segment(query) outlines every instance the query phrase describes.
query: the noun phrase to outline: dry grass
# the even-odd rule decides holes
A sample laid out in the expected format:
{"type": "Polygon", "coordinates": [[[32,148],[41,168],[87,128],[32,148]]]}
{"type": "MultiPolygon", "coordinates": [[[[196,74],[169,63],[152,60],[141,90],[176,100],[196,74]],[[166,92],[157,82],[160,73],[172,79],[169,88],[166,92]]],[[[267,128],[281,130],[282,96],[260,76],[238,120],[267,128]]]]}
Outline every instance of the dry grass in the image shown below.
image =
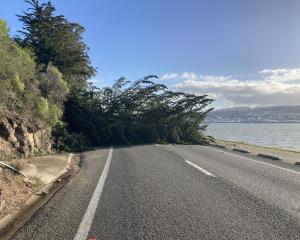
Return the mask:
{"type": "Polygon", "coordinates": [[[4,151],[0,151],[0,160],[4,161],[9,162],[16,158],[16,155],[12,153],[4,151]]]}
{"type": "Polygon", "coordinates": [[[9,170],[0,168],[0,219],[4,217],[6,215],[21,208],[21,207],[25,202],[27,199],[33,195],[33,189],[25,182],[23,178],[19,176],[14,174],[9,170]]]}
{"type": "Polygon", "coordinates": [[[1,151],[0,152],[0,161],[3,161],[8,164],[20,171],[24,169],[28,166],[28,160],[26,159],[17,158],[17,156],[12,153],[1,151]]]}
{"type": "Polygon", "coordinates": [[[11,165],[15,168],[20,171],[24,169],[28,166],[28,163],[26,159],[15,159],[11,161],[11,165]]]}

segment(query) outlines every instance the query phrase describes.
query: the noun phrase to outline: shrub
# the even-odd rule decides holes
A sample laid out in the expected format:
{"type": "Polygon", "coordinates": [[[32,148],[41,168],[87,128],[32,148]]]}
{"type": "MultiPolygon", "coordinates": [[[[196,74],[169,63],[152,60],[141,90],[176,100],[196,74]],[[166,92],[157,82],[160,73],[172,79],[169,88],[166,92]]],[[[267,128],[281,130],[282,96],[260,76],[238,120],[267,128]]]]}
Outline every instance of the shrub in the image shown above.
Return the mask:
{"type": "Polygon", "coordinates": [[[1,106],[13,111],[22,112],[28,105],[31,109],[33,105],[27,104],[23,96],[29,92],[26,88],[32,82],[35,77],[36,71],[36,65],[33,57],[30,51],[19,46],[16,42],[9,38],[8,34],[8,30],[6,24],[3,20],[0,20],[0,85],[0,89],[1,93],[0,98],[0,102],[1,106]]]}
{"type": "Polygon", "coordinates": [[[36,176],[34,177],[30,177],[27,183],[28,186],[36,191],[37,191],[41,190],[44,185],[44,183],[40,177],[36,177],[36,176]]]}
{"type": "Polygon", "coordinates": [[[25,89],[25,85],[24,82],[22,82],[19,76],[19,74],[16,74],[14,84],[15,82],[15,87],[18,92],[23,93],[25,89]]]}
{"type": "Polygon", "coordinates": [[[60,123],[60,120],[63,114],[63,110],[62,112],[61,108],[54,104],[51,104],[49,107],[48,117],[47,118],[47,122],[50,126],[54,126],[60,123]]]}
{"type": "Polygon", "coordinates": [[[35,100],[35,112],[36,114],[44,119],[46,119],[48,114],[49,109],[48,100],[43,97],[36,97],[35,100]]]}
{"type": "Polygon", "coordinates": [[[60,123],[55,126],[52,130],[52,134],[54,138],[54,148],[60,151],[72,151],[79,152],[85,150],[87,150],[90,145],[90,144],[85,136],[81,133],[68,133],[64,124],[60,123]]]}
{"type": "Polygon", "coordinates": [[[62,74],[58,69],[51,64],[49,64],[46,69],[46,70],[41,72],[40,75],[39,87],[41,91],[42,96],[45,98],[49,99],[55,103],[61,105],[62,105],[69,91],[67,84],[64,80],[62,74]]]}

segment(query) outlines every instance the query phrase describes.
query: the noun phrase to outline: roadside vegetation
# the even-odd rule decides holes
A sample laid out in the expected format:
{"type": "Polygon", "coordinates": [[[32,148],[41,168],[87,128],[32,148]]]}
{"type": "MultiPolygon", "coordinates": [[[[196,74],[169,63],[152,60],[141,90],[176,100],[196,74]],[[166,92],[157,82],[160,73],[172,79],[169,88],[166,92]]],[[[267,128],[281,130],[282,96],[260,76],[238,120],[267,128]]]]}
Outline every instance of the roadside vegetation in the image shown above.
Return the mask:
{"type": "Polygon", "coordinates": [[[83,40],[82,35],[85,30],[80,24],[70,22],[62,15],[56,15],[54,7],[51,2],[42,3],[38,0],[25,0],[28,4],[28,9],[18,17],[23,26],[19,36],[15,38],[9,37],[8,28],[4,20],[0,20],[0,92],[0,108],[15,112],[23,116],[38,118],[52,128],[54,147],[59,150],[81,151],[89,147],[114,144],[167,143],[182,143],[203,144],[208,143],[211,139],[203,134],[205,127],[202,123],[206,115],[211,109],[208,105],[213,101],[207,97],[171,91],[164,85],[157,83],[157,77],[151,75],[132,82],[122,78],[118,79],[112,87],[97,88],[88,82],[96,73],[88,55],[88,49],[83,40]]]}
{"type": "Polygon", "coordinates": [[[67,87],[62,77],[57,68],[50,63],[45,67],[38,65],[35,61],[34,53],[28,48],[21,47],[19,44],[8,36],[8,29],[4,21],[0,19],[0,93],[0,107],[9,111],[13,111],[21,115],[30,117],[33,116],[41,119],[51,126],[58,124],[59,120],[62,116],[62,109],[64,98],[67,93],[67,87]]]}
{"type": "Polygon", "coordinates": [[[43,186],[37,180],[31,181],[24,181],[24,177],[16,175],[9,170],[0,168],[0,220],[5,216],[10,213],[19,210],[26,201],[28,199],[37,191],[43,186]]]}

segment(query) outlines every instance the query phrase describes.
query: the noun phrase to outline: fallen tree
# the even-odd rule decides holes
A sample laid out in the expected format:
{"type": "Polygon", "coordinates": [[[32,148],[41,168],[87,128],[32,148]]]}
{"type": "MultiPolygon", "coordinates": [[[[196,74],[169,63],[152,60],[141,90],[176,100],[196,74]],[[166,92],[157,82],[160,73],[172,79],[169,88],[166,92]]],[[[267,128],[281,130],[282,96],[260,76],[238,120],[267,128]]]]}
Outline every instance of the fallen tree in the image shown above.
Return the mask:
{"type": "MultiPolygon", "coordinates": [[[[65,122],[67,122],[67,129],[74,141],[76,141],[94,146],[115,144],[164,143],[162,142],[177,143],[182,143],[205,144],[211,139],[202,133],[206,126],[201,124],[208,112],[213,109],[208,107],[212,100],[205,95],[197,95],[171,91],[164,85],[153,82],[156,76],[151,75],[133,82],[128,81],[124,78],[117,80],[113,86],[99,89],[91,85],[84,90],[73,92],[69,95],[65,108],[65,122]]],[[[62,136],[60,128],[56,128],[58,138],[62,136]]],[[[57,138],[57,144],[68,141],[60,141],[57,138]]]]}

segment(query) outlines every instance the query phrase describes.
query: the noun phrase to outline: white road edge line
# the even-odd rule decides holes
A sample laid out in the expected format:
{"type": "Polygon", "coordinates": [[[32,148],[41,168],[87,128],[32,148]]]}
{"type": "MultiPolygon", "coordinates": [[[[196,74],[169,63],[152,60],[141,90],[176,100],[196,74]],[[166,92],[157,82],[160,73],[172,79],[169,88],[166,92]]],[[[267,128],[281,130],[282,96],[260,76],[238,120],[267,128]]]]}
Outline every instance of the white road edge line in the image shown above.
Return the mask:
{"type": "Polygon", "coordinates": [[[204,147],[214,151],[220,152],[225,154],[241,158],[245,159],[258,163],[269,166],[271,166],[278,169],[286,170],[286,171],[298,174],[300,174],[300,172],[295,171],[282,167],[267,163],[256,160],[246,157],[238,155],[223,151],[215,149],[211,147],[203,146],[204,147]]]}
{"type": "Polygon", "coordinates": [[[185,162],[198,170],[207,175],[212,177],[216,177],[217,176],[211,173],[205,169],[204,169],[197,165],[193,163],[186,159],[185,158],[185,162]]]}
{"type": "Polygon", "coordinates": [[[74,239],[75,240],[86,240],[92,224],[98,204],[101,196],[104,185],[106,180],[112,158],[113,148],[112,146],[109,151],[107,159],[101,175],[92,197],[81,222],[77,231],[77,233],[74,239]]]}

